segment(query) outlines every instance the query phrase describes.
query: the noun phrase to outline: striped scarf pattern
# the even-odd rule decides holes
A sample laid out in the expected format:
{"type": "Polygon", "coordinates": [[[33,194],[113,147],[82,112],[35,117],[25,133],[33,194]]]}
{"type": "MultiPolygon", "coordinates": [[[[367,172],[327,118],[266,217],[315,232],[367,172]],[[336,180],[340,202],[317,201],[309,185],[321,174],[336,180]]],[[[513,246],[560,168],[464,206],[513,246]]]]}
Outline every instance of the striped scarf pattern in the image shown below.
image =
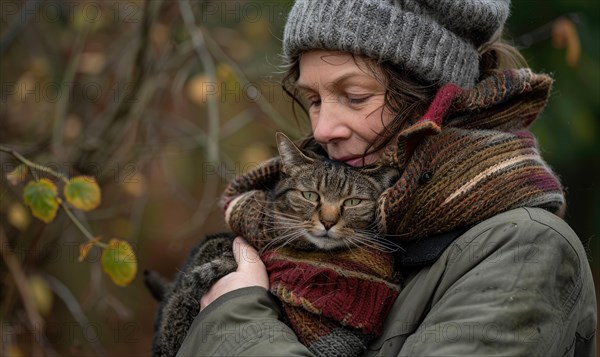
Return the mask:
{"type": "MultiPolygon", "coordinates": [[[[535,139],[528,129],[544,108],[552,83],[550,76],[534,74],[528,69],[502,71],[487,78],[467,91],[450,84],[440,88],[425,115],[397,135],[381,156],[380,163],[397,167],[402,174],[399,180],[382,194],[378,201],[377,223],[380,231],[392,235],[400,244],[475,224],[496,214],[518,207],[540,207],[561,216],[565,208],[564,194],[559,180],[541,157],[535,139]]],[[[342,355],[359,355],[370,339],[381,331],[377,327],[365,332],[359,325],[349,324],[344,315],[327,315],[327,310],[314,307],[329,294],[312,280],[297,277],[299,270],[315,275],[329,271],[326,262],[345,268],[333,269],[332,284],[342,284],[352,270],[364,278],[363,284],[375,280],[381,283],[376,288],[387,287],[387,299],[375,299],[372,294],[347,293],[363,305],[371,307],[369,326],[376,326],[383,321],[385,314],[377,314],[373,306],[383,304],[390,307],[397,292],[390,274],[373,274],[373,264],[358,266],[344,266],[344,258],[336,259],[279,249],[262,254],[270,277],[271,290],[282,302],[287,321],[305,344],[316,354],[331,355],[328,346],[347,346],[342,355]]],[[[248,174],[233,180],[225,191],[221,203],[226,212],[226,220],[233,231],[260,249],[270,240],[268,229],[270,223],[261,206],[267,197],[267,191],[279,177],[279,162],[275,157],[248,174]]],[[[393,257],[379,254],[386,259],[390,270],[393,266],[393,257]]],[[[378,254],[365,250],[365,259],[378,254]]]]}
{"type": "Polygon", "coordinates": [[[483,81],[467,92],[449,83],[439,90],[426,114],[416,123],[400,133],[393,144],[387,147],[381,163],[398,167],[403,173],[395,185],[382,194],[379,200],[379,224],[382,231],[414,239],[418,239],[475,224],[498,213],[520,207],[540,207],[561,216],[564,212],[565,206],[564,192],[559,180],[541,156],[535,139],[528,128],[539,115],[545,105],[552,83],[550,76],[533,74],[529,69],[504,71],[483,81]]]}
{"type": "Polygon", "coordinates": [[[261,257],[266,266],[270,281],[270,291],[282,301],[285,318],[296,334],[301,342],[317,355],[326,356],[347,356],[360,354],[371,339],[381,333],[384,321],[399,292],[399,286],[390,283],[393,273],[393,257],[389,254],[385,254],[367,249],[352,250],[333,253],[325,251],[304,252],[287,248],[265,252],[261,257]]]}

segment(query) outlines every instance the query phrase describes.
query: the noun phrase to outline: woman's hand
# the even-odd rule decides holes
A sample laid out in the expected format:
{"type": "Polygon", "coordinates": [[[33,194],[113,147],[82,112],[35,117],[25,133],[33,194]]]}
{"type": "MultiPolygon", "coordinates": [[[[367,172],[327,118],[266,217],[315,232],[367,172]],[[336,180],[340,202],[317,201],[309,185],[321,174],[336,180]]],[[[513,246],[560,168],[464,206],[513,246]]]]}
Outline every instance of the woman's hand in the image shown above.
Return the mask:
{"type": "Polygon", "coordinates": [[[264,264],[261,260],[256,250],[252,247],[241,237],[236,237],[233,243],[233,251],[235,260],[238,265],[237,270],[229,274],[218,280],[200,300],[200,310],[202,310],[219,297],[228,292],[246,287],[259,286],[269,289],[269,282],[267,272],[264,264]]]}

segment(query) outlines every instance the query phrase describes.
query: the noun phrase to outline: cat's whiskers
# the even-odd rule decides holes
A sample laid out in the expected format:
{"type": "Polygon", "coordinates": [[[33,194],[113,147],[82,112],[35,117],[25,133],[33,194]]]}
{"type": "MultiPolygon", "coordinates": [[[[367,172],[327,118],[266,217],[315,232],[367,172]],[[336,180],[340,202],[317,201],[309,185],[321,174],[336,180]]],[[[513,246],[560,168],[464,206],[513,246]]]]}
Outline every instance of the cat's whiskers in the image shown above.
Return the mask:
{"type": "MultiPolygon", "coordinates": [[[[410,236],[414,232],[410,231],[405,233],[399,234],[379,234],[380,238],[381,236],[388,237],[399,237],[401,238],[410,236]]],[[[372,222],[367,228],[367,229],[370,233],[375,232],[378,230],[377,224],[376,222],[372,222]]]]}
{"type": "Polygon", "coordinates": [[[412,235],[412,231],[409,232],[400,234],[387,234],[383,235],[386,237],[402,237],[402,238],[411,236],[412,235]]]}
{"type": "Polygon", "coordinates": [[[278,217],[276,222],[272,222],[268,224],[268,228],[264,228],[266,232],[270,232],[284,230],[284,231],[288,230],[297,229],[305,229],[308,227],[306,223],[295,219],[290,219],[278,217]]]}
{"type": "Polygon", "coordinates": [[[273,247],[276,247],[272,250],[277,250],[282,248],[296,240],[304,235],[303,231],[295,229],[285,229],[284,232],[288,231],[289,233],[280,234],[276,236],[262,248],[261,247],[260,254],[261,254],[265,251],[269,250],[273,247]]]}
{"type": "Polygon", "coordinates": [[[266,208],[260,211],[263,215],[264,215],[271,218],[276,218],[280,220],[285,219],[296,221],[300,220],[299,219],[297,215],[287,213],[278,211],[271,209],[266,208]]]}
{"type": "Polygon", "coordinates": [[[370,231],[360,230],[356,230],[354,234],[349,235],[344,238],[357,246],[361,246],[371,248],[383,252],[388,253],[392,253],[402,249],[400,245],[383,238],[377,234],[370,231]]]}

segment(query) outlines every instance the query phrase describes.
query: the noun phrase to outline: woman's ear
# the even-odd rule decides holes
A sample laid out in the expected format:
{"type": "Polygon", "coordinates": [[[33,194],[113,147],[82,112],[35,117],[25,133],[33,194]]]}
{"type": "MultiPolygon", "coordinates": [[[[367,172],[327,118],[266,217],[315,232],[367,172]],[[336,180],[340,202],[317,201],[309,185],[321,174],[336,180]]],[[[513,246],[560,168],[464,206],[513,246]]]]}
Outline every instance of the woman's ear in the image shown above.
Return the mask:
{"type": "Polygon", "coordinates": [[[314,162],[314,160],[304,155],[300,149],[284,134],[280,132],[276,132],[276,140],[278,149],[281,159],[281,171],[287,174],[291,173],[296,169],[304,165],[310,164],[314,162]]]}

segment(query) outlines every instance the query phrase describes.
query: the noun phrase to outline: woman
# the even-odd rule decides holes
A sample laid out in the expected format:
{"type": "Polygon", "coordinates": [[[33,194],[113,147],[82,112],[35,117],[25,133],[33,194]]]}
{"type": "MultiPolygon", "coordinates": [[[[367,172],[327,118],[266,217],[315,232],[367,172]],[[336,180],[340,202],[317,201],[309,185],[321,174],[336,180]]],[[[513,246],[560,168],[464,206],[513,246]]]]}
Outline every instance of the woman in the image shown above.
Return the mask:
{"type": "MultiPolygon", "coordinates": [[[[404,277],[403,287],[386,320],[383,333],[368,345],[364,355],[490,355],[595,355],[596,305],[592,278],[586,254],[577,236],[561,219],[565,203],[560,183],[538,154],[535,141],[527,129],[544,107],[552,79],[526,70],[500,70],[517,64],[519,53],[497,40],[509,11],[509,0],[460,1],[430,0],[378,1],[297,1],[289,14],[283,41],[284,55],[289,65],[286,86],[295,97],[307,102],[313,134],[305,146],[317,146],[331,158],[354,166],[377,163],[399,167],[403,176],[380,198],[380,224],[388,233],[406,237],[404,254],[397,256],[397,265],[404,277]]],[[[238,270],[220,279],[200,301],[201,309],[178,354],[182,355],[311,355],[286,325],[279,321],[278,305],[268,293],[269,282],[265,267],[254,250],[241,237],[233,241],[238,270]]]]}

